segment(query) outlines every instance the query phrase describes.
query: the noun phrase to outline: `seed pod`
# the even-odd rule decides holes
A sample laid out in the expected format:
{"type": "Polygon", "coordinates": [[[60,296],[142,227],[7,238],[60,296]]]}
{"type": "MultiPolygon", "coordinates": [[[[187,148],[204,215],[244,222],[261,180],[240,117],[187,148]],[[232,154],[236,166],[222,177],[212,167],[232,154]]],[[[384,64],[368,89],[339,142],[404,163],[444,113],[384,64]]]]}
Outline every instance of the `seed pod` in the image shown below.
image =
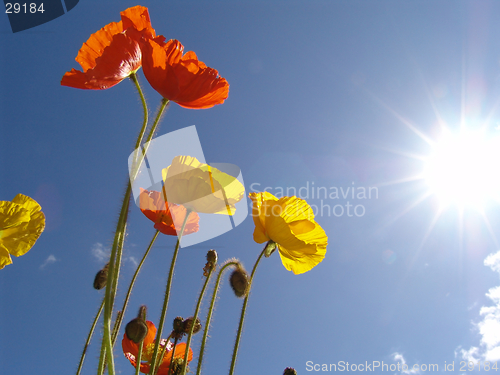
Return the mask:
{"type": "Polygon", "coordinates": [[[183,333],[184,329],[184,319],[181,317],[176,317],[173,322],[173,330],[177,333],[183,333]]]}
{"type": "Polygon", "coordinates": [[[236,296],[240,298],[246,297],[249,287],[249,277],[247,273],[243,267],[240,264],[232,273],[230,277],[230,283],[233,290],[236,296]]]}
{"type": "MultiPolygon", "coordinates": [[[[188,335],[191,329],[191,326],[193,322],[193,317],[190,317],[185,320],[184,320],[183,324],[184,328],[184,333],[188,335]]],[[[196,321],[196,323],[193,330],[193,334],[195,334],[199,332],[200,331],[202,327],[201,322],[199,318],[197,318],[196,321]]]]}

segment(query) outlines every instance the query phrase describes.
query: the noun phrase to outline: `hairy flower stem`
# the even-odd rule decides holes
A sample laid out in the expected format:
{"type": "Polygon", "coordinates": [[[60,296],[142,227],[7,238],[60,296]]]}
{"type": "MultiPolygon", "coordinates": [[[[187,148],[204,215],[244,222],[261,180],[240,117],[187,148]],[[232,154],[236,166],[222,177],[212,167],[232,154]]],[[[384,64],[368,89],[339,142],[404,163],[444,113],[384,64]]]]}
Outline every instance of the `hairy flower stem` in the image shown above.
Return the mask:
{"type": "Polygon", "coordinates": [[[172,280],[176,261],[181,240],[191,211],[187,208],[185,217],[179,233],[178,238],[172,259],[168,276],[165,294],[160,320],[155,341],[155,343],[149,375],[154,375],[161,362],[162,358],[158,361],[157,357],[162,333],[167,311],[172,280]]]}
{"type": "Polygon", "coordinates": [[[211,323],[211,319],[214,308],[217,295],[221,278],[225,269],[231,266],[237,266],[239,262],[230,261],[222,266],[219,271],[217,279],[214,288],[211,301],[207,315],[203,337],[202,339],[200,351],[198,359],[197,371],[196,374],[199,375],[201,374],[201,369],[206,341],[208,334],[209,328],[211,323]]]}
{"type": "MultiPolygon", "coordinates": [[[[142,163],[148,147],[149,143],[146,143],[146,147],[137,163],[133,168],[129,181],[127,185],[127,189],[124,197],[111,252],[108,273],[111,277],[108,281],[106,287],[104,315],[104,331],[98,370],[99,375],[103,374],[106,362],[109,361],[109,375],[114,375],[113,344],[111,336],[111,319],[113,307],[118,281],[119,271],[128,215],[128,211],[132,189],[132,183],[135,179],[142,163]]],[[[152,126],[146,142],[151,140],[159,124],[162,115],[169,102],[169,101],[163,98],[158,113],[152,126]]],[[[143,123],[143,126],[139,134],[136,145],[141,143],[148,123],[143,123]]],[[[147,107],[145,109],[147,113],[147,107]]]]}
{"type": "Polygon", "coordinates": [[[113,345],[115,344],[120,327],[123,321],[124,316],[133,287],[140,271],[152,247],[160,232],[157,230],[150,243],[147,249],[136,270],[129,286],[122,308],[120,317],[115,321],[115,325],[113,331],[112,341],[113,345]]]}
{"type": "Polygon", "coordinates": [[[99,309],[95,317],[91,327],[85,344],[84,347],[76,374],[77,375],[79,375],[81,372],[86,354],[87,349],[90,343],[94,331],[100,316],[103,310],[105,300],[103,299],[99,309]]]}
{"type": "Polygon", "coordinates": [[[204,295],[216,265],[215,264],[210,268],[201,292],[200,293],[196,307],[191,326],[190,331],[187,338],[186,347],[184,355],[184,360],[183,365],[181,371],[181,375],[185,375],[187,367],[189,350],[194,329],[195,328],[198,315],[204,295]]]}
{"type": "Polygon", "coordinates": [[[267,244],[264,249],[259,256],[253,268],[250,279],[247,295],[244,300],[241,312],[240,320],[237,333],[235,344],[234,346],[232,360],[229,375],[233,375],[239,346],[239,342],[241,337],[242,329],[249,297],[253,281],[253,278],[259,263],[266,250],[267,244]]]}

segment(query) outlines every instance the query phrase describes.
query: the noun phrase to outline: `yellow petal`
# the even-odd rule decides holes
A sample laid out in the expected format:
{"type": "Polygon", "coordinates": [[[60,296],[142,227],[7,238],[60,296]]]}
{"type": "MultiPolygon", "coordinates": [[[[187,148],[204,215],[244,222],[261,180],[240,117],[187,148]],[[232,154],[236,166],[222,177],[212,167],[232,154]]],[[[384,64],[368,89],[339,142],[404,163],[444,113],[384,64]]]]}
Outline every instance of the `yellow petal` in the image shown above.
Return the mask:
{"type": "Polygon", "coordinates": [[[0,269],[4,268],[7,265],[12,264],[12,261],[8,251],[2,246],[1,241],[0,244],[0,269]]]}
{"type": "Polygon", "coordinates": [[[294,272],[294,274],[299,274],[304,273],[310,270],[318,264],[324,259],[326,252],[326,246],[321,246],[313,244],[303,246],[299,251],[292,251],[287,249],[280,245],[278,247],[279,253],[283,264],[287,270],[294,272]]]}
{"type": "MultiPolygon", "coordinates": [[[[45,217],[41,210],[40,205],[33,199],[19,193],[11,202],[0,201],[0,247],[3,253],[6,251],[12,255],[17,256],[23,255],[30,250],[44,229],[45,225],[45,217]]],[[[11,258],[2,257],[0,264],[11,264],[11,258]]]]}
{"type": "Polygon", "coordinates": [[[8,228],[19,225],[20,223],[29,222],[30,218],[30,211],[26,209],[21,205],[8,201],[0,201],[0,229],[8,228]]]}
{"type": "Polygon", "coordinates": [[[22,194],[17,194],[12,201],[14,203],[20,204],[24,208],[28,210],[31,214],[35,214],[36,212],[41,211],[41,206],[33,199],[27,196],[22,194]]]}

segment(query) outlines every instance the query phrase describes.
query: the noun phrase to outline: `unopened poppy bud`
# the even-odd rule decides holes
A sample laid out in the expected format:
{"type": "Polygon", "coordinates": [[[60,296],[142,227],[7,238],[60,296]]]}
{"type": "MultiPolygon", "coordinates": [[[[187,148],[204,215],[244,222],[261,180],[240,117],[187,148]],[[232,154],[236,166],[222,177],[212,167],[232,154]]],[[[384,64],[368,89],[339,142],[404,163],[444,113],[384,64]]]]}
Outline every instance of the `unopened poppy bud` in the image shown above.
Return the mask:
{"type": "Polygon", "coordinates": [[[173,330],[177,333],[183,333],[184,329],[184,319],[181,317],[176,317],[173,322],[173,330]]]}
{"type": "Polygon", "coordinates": [[[148,332],[148,327],[145,321],[141,318],[135,318],[129,322],[126,326],[125,331],[127,338],[135,343],[139,343],[144,340],[148,332]]]}
{"type": "Polygon", "coordinates": [[[240,264],[232,273],[230,277],[230,283],[233,290],[236,296],[240,298],[247,296],[249,285],[249,277],[247,273],[243,267],[240,264]]]}
{"type": "Polygon", "coordinates": [[[208,251],[206,256],[207,262],[216,263],[218,258],[217,252],[214,250],[212,249],[208,251]]]}
{"type": "Polygon", "coordinates": [[[95,289],[99,290],[105,287],[107,282],[108,271],[109,263],[104,266],[104,268],[99,271],[98,272],[95,277],[93,285],[95,289]]]}
{"type": "MultiPolygon", "coordinates": [[[[183,321],[184,329],[184,333],[189,334],[193,321],[193,317],[190,317],[183,321]]],[[[197,318],[196,321],[196,323],[193,330],[193,334],[194,334],[198,333],[201,329],[202,327],[201,322],[199,318],[197,318]]]]}
{"type": "Polygon", "coordinates": [[[217,257],[218,259],[217,252],[212,249],[208,251],[206,256],[207,262],[204,268],[203,269],[204,273],[202,274],[206,277],[210,276],[209,275],[209,272],[214,268],[217,262],[217,257]]]}
{"type": "Polygon", "coordinates": [[[297,375],[297,371],[293,368],[289,367],[287,367],[284,371],[283,375],[297,375]]]}

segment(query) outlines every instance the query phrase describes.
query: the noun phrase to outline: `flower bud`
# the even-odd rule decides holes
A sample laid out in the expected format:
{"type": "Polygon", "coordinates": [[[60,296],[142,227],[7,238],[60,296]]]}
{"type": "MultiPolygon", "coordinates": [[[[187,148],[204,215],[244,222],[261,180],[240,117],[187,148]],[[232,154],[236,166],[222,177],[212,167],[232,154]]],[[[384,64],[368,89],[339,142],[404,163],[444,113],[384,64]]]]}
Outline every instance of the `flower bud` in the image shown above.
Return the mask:
{"type": "Polygon", "coordinates": [[[218,258],[217,252],[214,250],[212,249],[208,251],[206,256],[207,262],[216,263],[218,258]]]}
{"type": "Polygon", "coordinates": [[[297,371],[293,368],[289,367],[287,367],[284,371],[283,375],[297,375],[297,371]]]}
{"type": "Polygon", "coordinates": [[[204,268],[203,269],[204,273],[202,274],[206,277],[210,276],[209,275],[209,272],[214,268],[217,262],[217,257],[218,259],[217,252],[212,249],[208,251],[206,256],[207,262],[204,268]]]}
{"type": "Polygon", "coordinates": [[[244,268],[239,264],[232,273],[230,277],[230,283],[232,288],[234,292],[237,297],[241,298],[246,296],[248,292],[250,282],[249,281],[249,277],[247,273],[244,268]]]}
{"type": "MultiPolygon", "coordinates": [[[[190,317],[183,321],[184,331],[184,333],[189,334],[193,321],[193,317],[190,317]]],[[[196,318],[196,323],[193,330],[193,334],[195,334],[199,332],[200,331],[202,327],[201,322],[199,318],[196,318]]]]}
{"type": "Polygon", "coordinates": [[[125,331],[127,338],[135,343],[139,343],[144,340],[148,332],[148,327],[145,321],[141,318],[135,318],[129,322],[126,326],[125,331]]]}
{"type": "Polygon", "coordinates": [[[109,263],[107,263],[104,267],[104,268],[99,271],[98,272],[95,277],[93,285],[95,289],[99,290],[105,287],[106,285],[108,273],[108,269],[109,263]]]}

